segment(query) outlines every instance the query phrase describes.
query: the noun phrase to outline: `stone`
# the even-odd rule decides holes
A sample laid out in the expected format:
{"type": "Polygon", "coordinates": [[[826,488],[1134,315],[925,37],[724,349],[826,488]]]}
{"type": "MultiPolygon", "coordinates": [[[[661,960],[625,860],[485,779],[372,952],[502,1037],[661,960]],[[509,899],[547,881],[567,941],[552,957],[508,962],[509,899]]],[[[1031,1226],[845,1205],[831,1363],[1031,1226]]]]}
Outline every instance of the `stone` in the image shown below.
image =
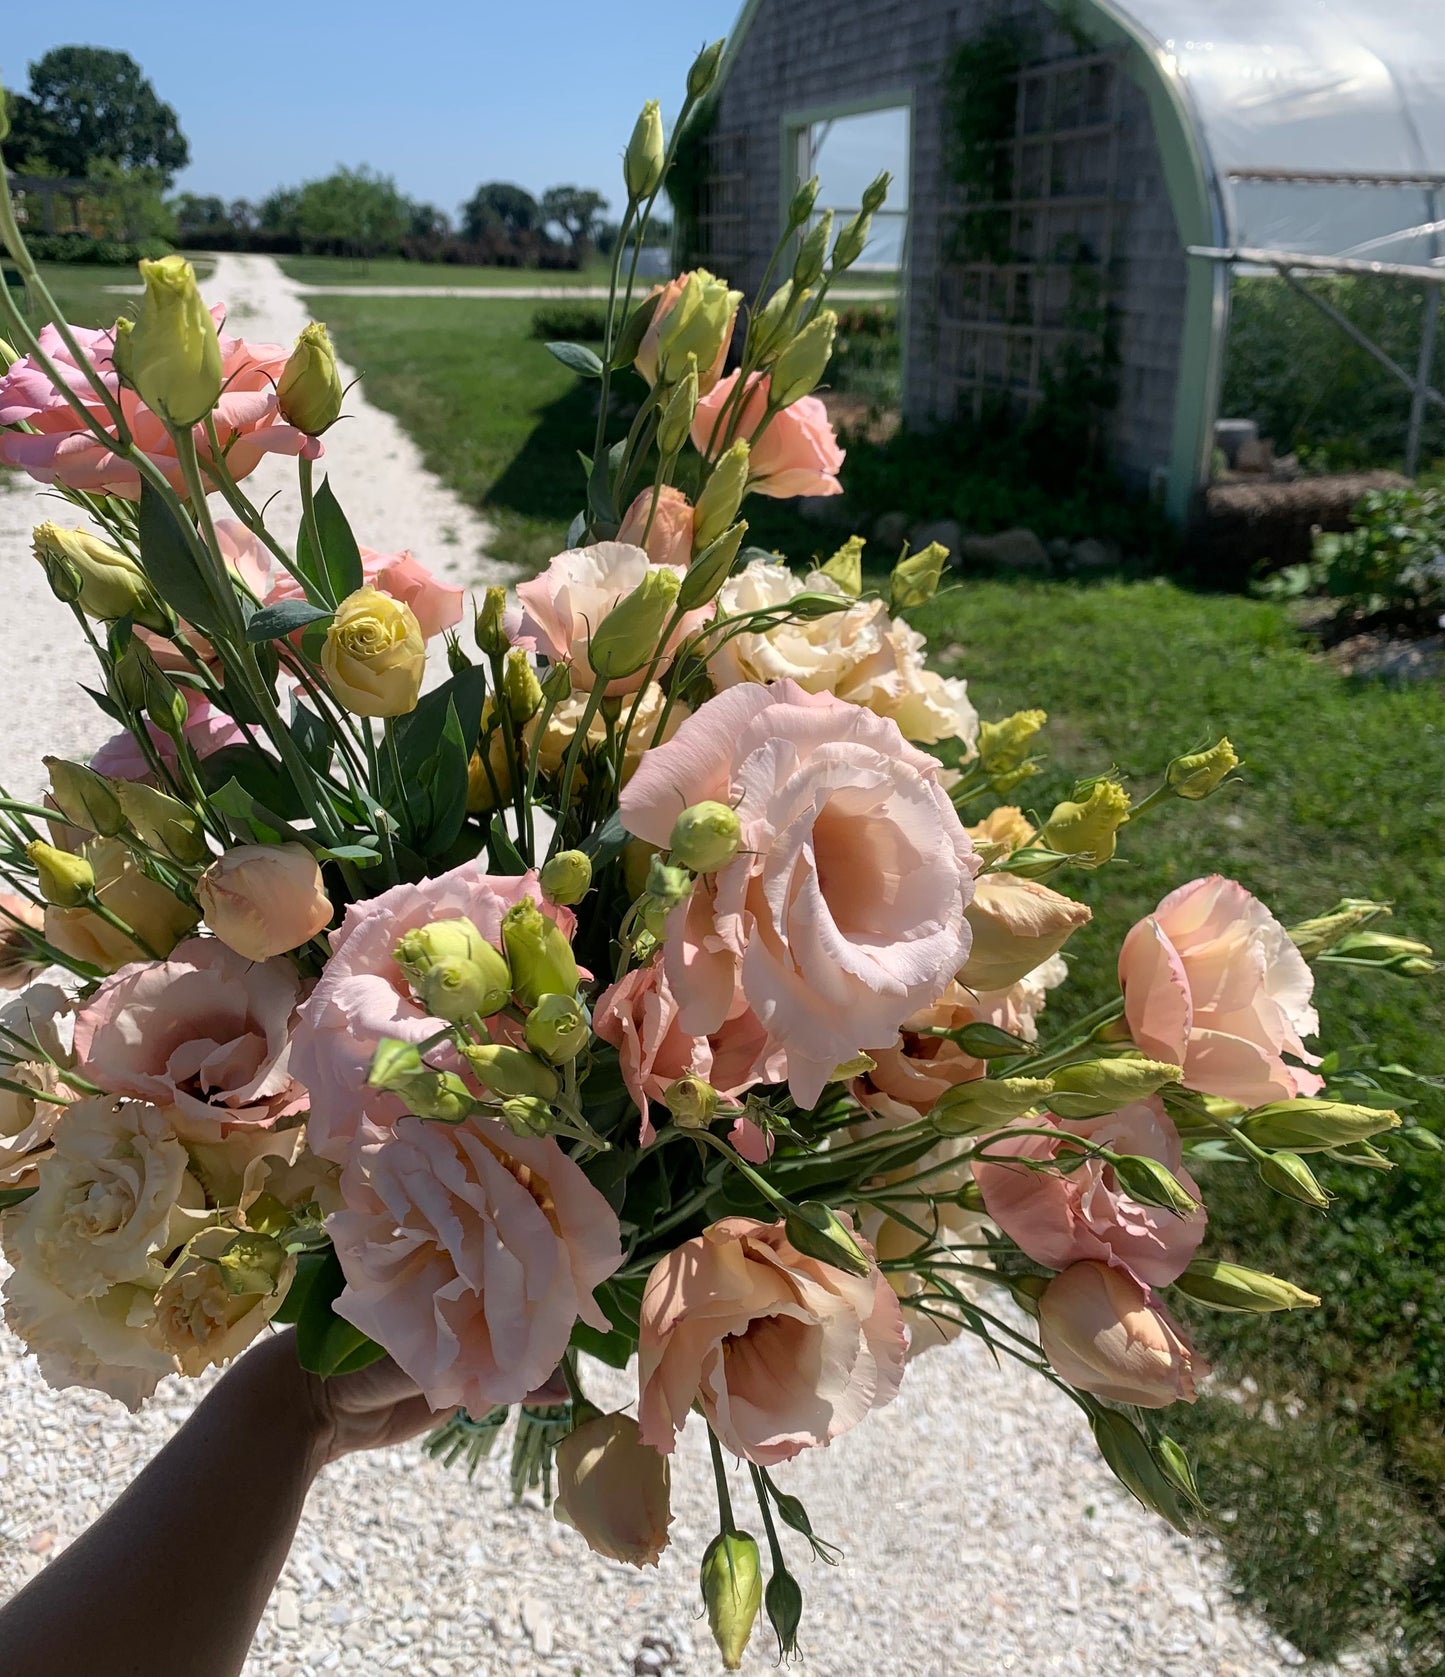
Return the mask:
{"type": "Polygon", "coordinates": [[[1122,552],[1116,542],[1094,538],[1086,538],[1072,544],[1068,549],[1067,557],[1070,569],[1077,574],[1087,574],[1117,567],[1122,561],[1122,552]]]}
{"type": "Polygon", "coordinates": [[[910,519],[908,514],[900,510],[894,510],[881,514],[872,527],[872,538],[890,557],[896,554],[908,538],[910,519]]]}
{"type": "Polygon", "coordinates": [[[918,551],[934,542],[948,549],[952,561],[957,565],[961,548],[968,538],[964,537],[960,523],[954,519],[945,518],[922,524],[914,528],[910,541],[912,551],[918,551]]]}
{"type": "Polygon", "coordinates": [[[293,1632],[299,1629],[300,1621],[300,1605],[298,1597],[294,1590],[284,1589],[277,1593],[275,1601],[275,1624],[279,1630],[293,1632]]]}
{"type": "Polygon", "coordinates": [[[959,562],[966,567],[985,566],[1009,571],[1017,575],[1049,576],[1054,572],[1048,552],[1034,531],[1024,528],[1014,528],[986,536],[967,536],[958,548],[959,562]]]}
{"type": "Polygon", "coordinates": [[[1046,544],[1046,550],[1051,560],[1057,565],[1064,564],[1069,560],[1072,548],[1075,544],[1071,543],[1069,539],[1064,537],[1056,537],[1050,539],[1046,544]]]}

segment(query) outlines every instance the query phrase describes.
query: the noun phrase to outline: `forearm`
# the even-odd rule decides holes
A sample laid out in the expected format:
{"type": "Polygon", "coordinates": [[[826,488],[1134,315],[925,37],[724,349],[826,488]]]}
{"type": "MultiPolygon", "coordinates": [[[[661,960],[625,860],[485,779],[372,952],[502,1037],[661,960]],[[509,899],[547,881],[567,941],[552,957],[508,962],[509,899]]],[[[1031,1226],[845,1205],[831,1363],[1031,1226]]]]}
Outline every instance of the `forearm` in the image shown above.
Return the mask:
{"type": "Polygon", "coordinates": [[[232,1677],[242,1669],[257,1623],[286,1557],[311,1482],[328,1455],[329,1429],[308,1378],[297,1365],[290,1335],[258,1345],[208,1395],[191,1418],[110,1509],[0,1612],[0,1637],[5,1677],[96,1677],[100,1649],[108,1677],[232,1677]]]}

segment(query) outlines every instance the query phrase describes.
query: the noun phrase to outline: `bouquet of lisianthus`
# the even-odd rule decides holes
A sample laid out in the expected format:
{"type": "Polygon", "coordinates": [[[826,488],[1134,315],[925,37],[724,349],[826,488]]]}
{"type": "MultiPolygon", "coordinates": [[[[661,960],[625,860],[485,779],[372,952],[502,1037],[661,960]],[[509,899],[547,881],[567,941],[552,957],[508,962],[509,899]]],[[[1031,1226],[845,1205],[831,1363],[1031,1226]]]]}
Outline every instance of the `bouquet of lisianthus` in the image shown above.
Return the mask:
{"type": "MultiPolygon", "coordinates": [[[[716,1463],[721,1528],[700,1562],[705,1607],[727,1664],[735,1667],[763,1602],[784,1651],[796,1647],[802,1600],[782,1538],[828,1552],[777,1472],[893,1399],[909,1356],[967,1330],[1064,1389],[1084,1409],[1107,1461],[1142,1502],[1182,1526],[1196,1497],[1188,1465],[1155,1413],[1193,1395],[1204,1364],[1168,1308],[1170,1292],[1219,1310],[1282,1311],[1318,1302],[1298,1285],[1208,1255],[1202,1180],[1244,1170],[1270,1191],[1323,1208],[1309,1154],[1379,1170],[1382,1140],[1434,1143],[1396,1115],[1410,1073],[1312,1052],[1311,960],[1430,973],[1430,950],[1378,931],[1385,905],[1354,900],[1287,932],[1242,886],[1214,875],[1176,889],[1124,941],[1118,997],[1047,1041],[1039,1017],[1090,910],[1057,886],[1109,862],[1134,821],[1212,795],[1238,763],[1229,741],[1172,760],[1138,803],[1106,772],[1045,814],[1007,802],[1037,769],[1038,710],[980,724],[960,682],[931,673],[903,612],[936,592],[947,554],[905,551],[882,594],[865,587],[856,538],[804,576],[747,544],[746,497],[836,494],[842,455],[818,397],[836,329],[828,291],[864,248],[886,177],[840,230],[799,191],[769,281],[752,305],[701,269],[638,298],[634,270],[671,154],[650,103],[624,155],[626,198],[602,349],[550,346],[599,390],[597,426],[570,545],[515,593],[487,589],[463,637],[464,600],[410,557],[364,549],[314,464],[345,399],[324,327],[309,326],[291,351],[231,338],[179,257],[143,264],[139,314],[104,332],[29,327],[10,303],[0,402],[0,459],[53,486],[84,518],[35,530],[35,554],[99,666],[92,696],[120,731],[87,765],[51,758],[44,801],[0,800],[4,977],[19,993],[0,1018],[0,1169],[6,1318],[54,1385],[87,1384],[137,1406],[167,1373],[199,1374],[286,1320],[304,1366],[328,1378],[389,1353],[448,1419],[429,1447],[476,1463],[515,1410],[514,1481],[542,1483],[595,1550],[640,1566],[668,1543],[668,1456],[694,1411],[716,1463]],[[268,452],[298,460],[300,529],[271,529],[242,484],[268,452]],[[623,1366],[637,1356],[637,1417],[587,1403],[584,1356],[623,1366]],[[723,1452],[746,1461],[768,1558],[734,1512],[723,1452]]],[[[0,186],[0,235],[36,297],[48,300],[0,186]]],[[[717,73],[716,45],[691,70],[683,124],[717,73]]]]}

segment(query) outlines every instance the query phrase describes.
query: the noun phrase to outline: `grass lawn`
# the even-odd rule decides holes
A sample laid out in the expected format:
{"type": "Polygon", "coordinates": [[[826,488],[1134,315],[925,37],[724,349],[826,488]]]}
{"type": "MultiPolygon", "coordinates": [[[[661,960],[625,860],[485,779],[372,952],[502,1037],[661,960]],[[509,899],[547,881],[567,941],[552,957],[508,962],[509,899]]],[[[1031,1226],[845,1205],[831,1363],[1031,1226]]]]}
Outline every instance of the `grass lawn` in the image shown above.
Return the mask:
{"type": "MultiPolygon", "coordinates": [[[[70,323],[87,327],[110,326],[121,312],[133,312],[136,299],[114,292],[110,287],[138,285],[139,277],[134,265],[102,266],[80,263],[43,263],[38,265],[41,277],[70,323]]],[[[26,314],[34,326],[44,324],[48,315],[36,298],[27,299],[26,314]]],[[[208,256],[191,258],[199,277],[204,281],[214,264],[208,256]]]]}
{"type": "Polygon", "coordinates": [[[400,258],[359,259],[327,256],[278,257],[283,272],[297,283],[309,286],[394,285],[453,287],[469,286],[488,287],[606,286],[609,275],[609,264],[596,257],[579,270],[550,270],[507,267],[477,267],[452,264],[410,262],[400,258]]]}

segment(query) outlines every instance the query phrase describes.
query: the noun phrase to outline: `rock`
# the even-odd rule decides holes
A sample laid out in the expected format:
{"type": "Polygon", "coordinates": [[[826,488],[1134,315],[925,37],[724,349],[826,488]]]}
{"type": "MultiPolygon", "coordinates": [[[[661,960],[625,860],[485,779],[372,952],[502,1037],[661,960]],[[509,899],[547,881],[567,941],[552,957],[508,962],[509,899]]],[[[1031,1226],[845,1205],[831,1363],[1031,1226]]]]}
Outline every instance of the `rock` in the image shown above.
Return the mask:
{"type": "Polygon", "coordinates": [[[1073,545],[1068,538],[1056,537],[1050,539],[1046,545],[1046,550],[1051,561],[1057,565],[1061,565],[1068,561],[1073,545]]]}
{"type": "Polygon", "coordinates": [[[294,1590],[282,1589],[277,1594],[275,1600],[275,1621],[277,1628],[283,1631],[297,1631],[300,1623],[299,1599],[294,1590]]]}
{"type": "Polygon", "coordinates": [[[910,521],[908,513],[895,509],[880,515],[872,528],[872,539],[882,548],[891,554],[896,554],[908,537],[910,521]]]}
{"type": "Polygon", "coordinates": [[[520,1605],[519,1614],[523,1628],[529,1637],[536,1652],[544,1658],[552,1653],[555,1643],[555,1624],[552,1614],[544,1604],[535,1597],[524,1597],[520,1605]]]}
{"type": "Polygon", "coordinates": [[[1034,531],[1024,528],[1014,528],[988,536],[969,536],[963,539],[958,550],[959,561],[967,567],[988,566],[1022,575],[1050,576],[1054,570],[1047,550],[1034,531]]]}
{"type": "Polygon", "coordinates": [[[948,550],[952,561],[957,565],[961,548],[966,540],[959,522],[954,519],[942,519],[915,526],[910,539],[911,550],[918,551],[935,541],[948,550]]]}
{"type": "Polygon", "coordinates": [[[1118,567],[1122,560],[1122,552],[1116,542],[1094,538],[1086,538],[1069,546],[1067,555],[1070,568],[1075,574],[1088,574],[1118,567]]]}
{"type": "Polygon", "coordinates": [[[830,496],[818,496],[800,497],[793,504],[803,517],[827,529],[847,530],[851,528],[856,515],[855,510],[846,494],[830,496]]]}

